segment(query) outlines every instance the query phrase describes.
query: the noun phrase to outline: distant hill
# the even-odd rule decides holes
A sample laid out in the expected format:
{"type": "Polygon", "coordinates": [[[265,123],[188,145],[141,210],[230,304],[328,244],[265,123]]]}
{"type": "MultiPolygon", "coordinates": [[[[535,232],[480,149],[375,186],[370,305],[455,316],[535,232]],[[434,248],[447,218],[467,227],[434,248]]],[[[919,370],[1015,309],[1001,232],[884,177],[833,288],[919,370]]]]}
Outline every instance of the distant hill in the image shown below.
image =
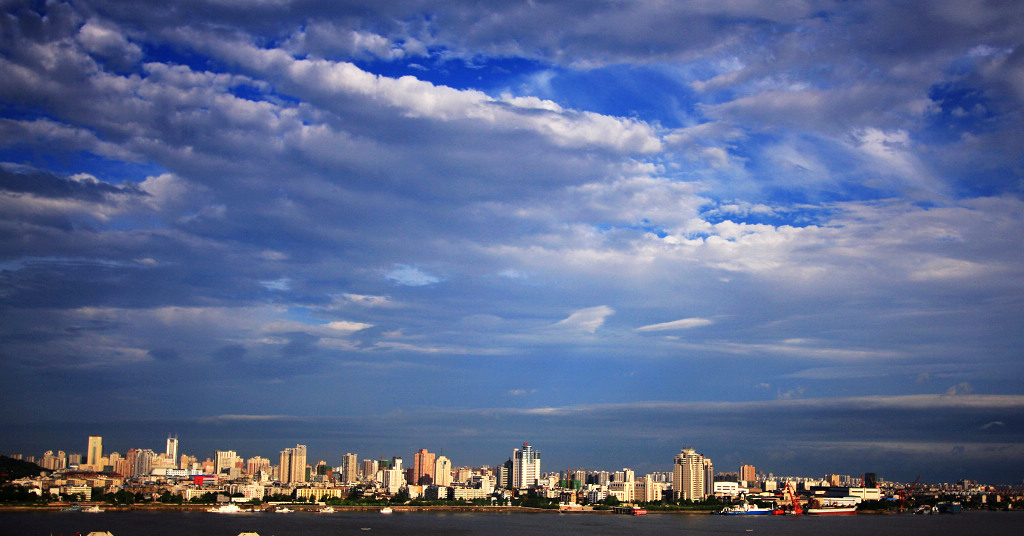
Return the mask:
{"type": "Polygon", "coordinates": [[[34,463],[27,462],[0,455],[0,484],[8,482],[12,480],[29,476],[37,476],[45,469],[34,463]]]}

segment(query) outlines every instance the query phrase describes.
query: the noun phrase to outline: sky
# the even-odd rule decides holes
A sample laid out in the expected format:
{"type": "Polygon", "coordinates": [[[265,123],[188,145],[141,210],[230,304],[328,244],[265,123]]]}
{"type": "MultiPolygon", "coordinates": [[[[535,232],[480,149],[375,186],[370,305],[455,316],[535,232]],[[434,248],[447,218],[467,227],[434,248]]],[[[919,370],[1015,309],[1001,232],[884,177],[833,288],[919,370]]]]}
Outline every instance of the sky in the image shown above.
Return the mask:
{"type": "Polygon", "coordinates": [[[746,462],[774,475],[875,474],[887,480],[1022,482],[1024,463],[1024,4],[1016,1],[603,1],[169,0],[158,2],[4,0],[0,34],[0,452],[41,455],[44,450],[85,451],[88,435],[103,435],[105,451],[162,447],[169,432],[179,435],[182,451],[203,459],[219,449],[274,459],[283,448],[305,443],[311,459],[338,465],[345,451],[367,458],[411,457],[419,447],[446,454],[457,465],[498,465],[525,441],[541,452],[544,472],[576,468],[667,472],[680,448],[693,447],[727,472],[746,462]]]}

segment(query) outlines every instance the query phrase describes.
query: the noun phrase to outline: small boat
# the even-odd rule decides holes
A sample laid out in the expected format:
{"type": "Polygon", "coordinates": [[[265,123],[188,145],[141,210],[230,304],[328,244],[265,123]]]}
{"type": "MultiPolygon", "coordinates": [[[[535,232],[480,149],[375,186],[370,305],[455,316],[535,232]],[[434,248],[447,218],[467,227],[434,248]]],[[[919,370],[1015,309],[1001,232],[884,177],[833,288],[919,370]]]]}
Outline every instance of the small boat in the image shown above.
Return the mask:
{"type": "Polygon", "coordinates": [[[317,511],[320,513],[334,513],[335,509],[331,506],[326,506],[317,511]]]}
{"type": "Polygon", "coordinates": [[[81,509],[81,512],[88,513],[100,513],[104,511],[99,506],[93,505],[91,506],[85,507],[81,509]]]}
{"type": "Polygon", "coordinates": [[[243,511],[237,504],[233,503],[228,503],[218,507],[212,508],[206,511],[213,513],[229,514],[242,513],[243,511]]]}
{"type": "Polygon", "coordinates": [[[721,515],[769,515],[773,514],[774,509],[761,507],[744,502],[741,504],[727,507],[717,512],[713,512],[721,515]]]}
{"type": "Polygon", "coordinates": [[[805,510],[805,514],[812,515],[856,515],[856,507],[835,507],[833,508],[813,508],[805,510]]]}
{"type": "Polygon", "coordinates": [[[392,508],[388,507],[385,507],[380,510],[381,515],[382,514],[389,514],[393,513],[393,512],[392,508]]]}
{"type": "Polygon", "coordinates": [[[283,513],[281,514],[288,513],[292,513],[295,511],[286,507],[281,507],[274,510],[274,513],[283,513]]]}

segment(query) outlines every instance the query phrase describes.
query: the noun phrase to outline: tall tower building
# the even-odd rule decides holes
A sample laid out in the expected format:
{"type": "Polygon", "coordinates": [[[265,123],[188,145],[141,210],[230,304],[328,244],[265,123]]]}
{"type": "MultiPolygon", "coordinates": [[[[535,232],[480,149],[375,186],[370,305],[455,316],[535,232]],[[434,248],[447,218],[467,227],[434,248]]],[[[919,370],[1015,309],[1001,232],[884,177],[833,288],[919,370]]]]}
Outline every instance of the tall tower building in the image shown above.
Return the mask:
{"type": "Polygon", "coordinates": [[[238,454],[234,451],[216,451],[215,472],[219,475],[226,470],[226,471],[230,472],[235,465],[235,460],[238,454]]]}
{"type": "Polygon", "coordinates": [[[452,466],[450,460],[443,455],[436,458],[434,466],[434,484],[440,486],[450,486],[452,483],[452,466]]]}
{"type": "Polygon", "coordinates": [[[427,485],[434,484],[435,454],[431,453],[425,449],[420,449],[414,456],[413,476],[416,481],[409,484],[427,485]]]}
{"type": "Polygon", "coordinates": [[[702,461],[704,470],[704,485],[703,498],[714,495],[714,470],[712,462],[709,458],[704,457],[702,461]]]}
{"type": "Polygon", "coordinates": [[[343,455],[342,466],[342,480],[346,483],[354,483],[358,481],[358,455],[353,453],[347,453],[343,455]]]}
{"type": "Polygon", "coordinates": [[[280,452],[279,478],[281,482],[288,483],[300,483],[306,481],[305,475],[306,461],[306,446],[302,445],[297,445],[293,448],[287,448],[280,452]]]}
{"type": "Polygon", "coordinates": [[[706,484],[705,479],[707,469],[704,456],[690,448],[682,449],[681,453],[675,456],[673,468],[672,483],[673,499],[678,500],[703,500],[706,496],[706,484]]]}
{"type": "Polygon", "coordinates": [[[361,467],[360,471],[363,479],[368,480],[372,480],[374,479],[379,468],[379,464],[377,460],[367,459],[361,461],[361,467]]]}
{"type": "Polygon", "coordinates": [[[179,455],[179,451],[178,438],[175,436],[169,436],[167,440],[165,453],[169,459],[176,463],[178,462],[179,455]]]}
{"type": "Polygon", "coordinates": [[[102,470],[102,436],[90,436],[88,441],[87,460],[87,464],[90,470],[102,470]]]}
{"type": "Polygon", "coordinates": [[[523,443],[523,449],[514,449],[512,458],[513,464],[511,478],[512,487],[517,488],[527,488],[535,486],[540,476],[540,452],[534,451],[528,443],[523,443]]]}
{"type": "Polygon", "coordinates": [[[739,479],[740,481],[748,483],[752,482],[756,480],[756,475],[755,466],[751,465],[740,465],[738,473],[739,479]]]}

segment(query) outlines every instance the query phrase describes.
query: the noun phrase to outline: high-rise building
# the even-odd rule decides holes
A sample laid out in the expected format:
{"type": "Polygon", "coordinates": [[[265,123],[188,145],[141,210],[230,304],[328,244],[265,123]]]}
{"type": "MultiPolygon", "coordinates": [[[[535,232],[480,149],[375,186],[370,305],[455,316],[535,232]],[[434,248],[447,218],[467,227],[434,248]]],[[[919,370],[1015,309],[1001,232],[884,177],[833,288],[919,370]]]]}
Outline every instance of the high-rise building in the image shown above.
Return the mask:
{"type": "Polygon", "coordinates": [[[713,465],[710,459],[705,457],[702,461],[703,461],[704,474],[703,478],[704,482],[704,486],[703,499],[714,494],[714,470],[713,465]]]}
{"type": "Polygon", "coordinates": [[[342,472],[341,476],[343,481],[346,483],[354,483],[358,481],[358,455],[353,453],[347,453],[343,455],[342,466],[342,472]]]}
{"type": "Polygon", "coordinates": [[[434,476],[434,484],[438,486],[450,486],[453,480],[452,475],[452,466],[450,460],[442,455],[437,457],[435,461],[433,474],[434,476]]]}
{"type": "Polygon", "coordinates": [[[179,449],[178,438],[175,436],[169,436],[167,439],[165,453],[168,458],[172,460],[175,464],[178,463],[179,453],[179,449]]]}
{"type": "Polygon", "coordinates": [[[237,452],[228,450],[229,451],[216,451],[215,456],[215,472],[219,475],[226,471],[230,473],[231,469],[235,466],[235,460],[237,456],[237,452]]]}
{"type": "Polygon", "coordinates": [[[378,469],[379,465],[377,460],[369,459],[364,459],[361,464],[361,472],[362,478],[366,480],[370,480],[374,479],[378,469]]]}
{"type": "Polygon", "coordinates": [[[738,480],[742,482],[748,483],[756,481],[756,473],[755,466],[749,465],[744,464],[739,466],[738,476],[738,480]]]}
{"type": "Polygon", "coordinates": [[[142,477],[150,475],[152,471],[153,462],[156,457],[156,453],[150,449],[132,449],[126,454],[126,458],[131,461],[131,467],[130,471],[132,477],[142,477]]]}
{"type": "Polygon", "coordinates": [[[528,443],[523,443],[523,449],[514,449],[512,458],[513,464],[512,468],[511,481],[512,487],[521,489],[535,486],[540,476],[540,452],[534,451],[528,443]]]}
{"type": "Polygon", "coordinates": [[[102,470],[102,436],[90,436],[88,442],[87,459],[86,463],[89,470],[102,470]]]}
{"type": "Polygon", "coordinates": [[[400,457],[393,457],[391,461],[391,469],[402,471],[403,469],[403,459],[400,457]]]}
{"type": "Polygon", "coordinates": [[[420,449],[414,456],[413,474],[415,481],[409,484],[424,485],[428,485],[433,484],[434,480],[435,458],[435,454],[431,453],[425,449],[420,449]]]}
{"type": "Polygon", "coordinates": [[[404,478],[400,469],[385,469],[381,471],[381,485],[391,494],[397,493],[402,486],[406,484],[405,478],[404,478]]]}
{"type": "Polygon", "coordinates": [[[703,500],[708,494],[706,490],[706,479],[708,467],[713,469],[709,461],[706,463],[703,455],[695,452],[692,448],[684,448],[674,459],[672,482],[673,499],[678,500],[703,500]]]}
{"type": "Polygon", "coordinates": [[[287,448],[280,452],[279,481],[286,483],[293,483],[306,482],[306,446],[302,445],[297,445],[293,448],[287,448]]]}
{"type": "Polygon", "coordinates": [[[256,456],[246,460],[246,474],[254,475],[261,471],[268,471],[270,467],[270,460],[264,457],[256,456]]]}

